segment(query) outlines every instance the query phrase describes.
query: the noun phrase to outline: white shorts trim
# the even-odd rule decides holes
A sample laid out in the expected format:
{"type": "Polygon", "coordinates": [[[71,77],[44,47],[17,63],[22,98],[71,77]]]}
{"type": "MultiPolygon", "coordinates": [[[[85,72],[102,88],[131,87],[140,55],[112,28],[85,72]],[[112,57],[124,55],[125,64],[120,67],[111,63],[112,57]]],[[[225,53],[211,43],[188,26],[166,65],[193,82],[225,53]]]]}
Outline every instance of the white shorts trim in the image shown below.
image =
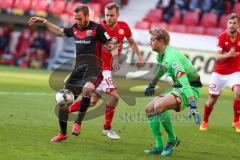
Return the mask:
{"type": "Polygon", "coordinates": [[[211,81],[209,87],[209,94],[216,95],[220,95],[221,91],[226,87],[230,87],[232,90],[235,85],[240,85],[240,72],[235,72],[231,74],[225,75],[220,74],[213,72],[211,76],[211,81]]]}
{"type": "Polygon", "coordinates": [[[109,93],[111,90],[116,88],[116,86],[114,84],[112,77],[112,72],[109,70],[104,70],[102,71],[103,79],[99,85],[96,90],[97,93],[101,95],[104,93],[109,93]]]}

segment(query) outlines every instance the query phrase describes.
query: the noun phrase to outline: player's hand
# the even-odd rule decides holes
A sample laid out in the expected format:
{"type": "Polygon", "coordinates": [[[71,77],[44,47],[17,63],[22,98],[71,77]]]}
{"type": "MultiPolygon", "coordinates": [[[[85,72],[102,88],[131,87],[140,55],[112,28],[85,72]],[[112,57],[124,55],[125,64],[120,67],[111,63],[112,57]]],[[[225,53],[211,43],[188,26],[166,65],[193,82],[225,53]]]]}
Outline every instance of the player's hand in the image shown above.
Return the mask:
{"type": "Polygon", "coordinates": [[[144,67],[145,63],[144,58],[142,56],[138,56],[136,62],[136,67],[139,69],[143,67],[144,67]]]}
{"type": "Polygon", "coordinates": [[[119,58],[118,55],[116,55],[112,57],[112,68],[113,72],[115,72],[119,70],[120,68],[119,58]]]}
{"type": "Polygon", "coordinates": [[[30,20],[28,22],[29,26],[31,26],[35,24],[42,24],[46,23],[47,20],[43,18],[39,17],[34,17],[30,18],[30,20]]]}
{"type": "Polygon", "coordinates": [[[145,96],[153,96],[155,93],[155,85],[153,84],[149,84],[147,88],[146,88],[144,92],[145,96]]]}
{"type": "Polygon", "coordinates": [[[197,109],[197,106],[195,101],[193,101],[189,102],[190,109],[189,112],[189,118],[191,119],[193,117],[195,121],[196,124],[199,125],[200,125],[201,119],[201,117],[197,109]]]}
{"type": "Polygon", "coordinates": [[[227,54],[228,57],[234,57],[238,56],[239,52],[236,52],[234,47],[232,47],[227,54]]]}

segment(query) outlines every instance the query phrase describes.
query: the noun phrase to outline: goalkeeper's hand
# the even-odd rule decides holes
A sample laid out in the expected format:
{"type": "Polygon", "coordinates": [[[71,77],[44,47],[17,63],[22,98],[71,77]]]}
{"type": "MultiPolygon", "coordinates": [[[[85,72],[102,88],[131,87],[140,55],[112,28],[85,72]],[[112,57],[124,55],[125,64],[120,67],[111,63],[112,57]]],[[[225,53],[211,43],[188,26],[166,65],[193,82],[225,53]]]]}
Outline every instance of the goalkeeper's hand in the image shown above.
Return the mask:
{"type": "Polygon", "coordinates": [[[195,121],[196,124],[199,125],[200,125],[201,119],[201,117],[197,109],[197,106],[195,101],[192,101],[190,102],[189,103],[190,108],[189,112],[189,116],[190,120],[192,116],[193,117],[195,121]]]}
{"type": "Polygon", "coordinates": [[[146,88],[144,92],[145,96],[153,96],[155,93],[155,85],[153,84],[149,84],[147,88],[146,88]]]}

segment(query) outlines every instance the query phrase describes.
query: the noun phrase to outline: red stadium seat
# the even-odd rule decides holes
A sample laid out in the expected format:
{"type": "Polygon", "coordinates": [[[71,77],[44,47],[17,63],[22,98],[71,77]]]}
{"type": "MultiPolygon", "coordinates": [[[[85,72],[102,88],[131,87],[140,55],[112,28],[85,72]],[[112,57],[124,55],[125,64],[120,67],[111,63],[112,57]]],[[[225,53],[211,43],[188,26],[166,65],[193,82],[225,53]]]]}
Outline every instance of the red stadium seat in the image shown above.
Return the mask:
{"type": "Polygon", "coordinates": [[[0,0],[0,8],[3,9],[12,8],[14,1],[15,0],[0,0]]]}
{"type": "Polygon", "coordinates": [[[154,9],[150,10],[148,14],[145,16],[144,20],[150,22],[151,23],[156,22],[160,22],[162,18],[163,12],[161,9],[154,9]]]}
{"type": "Polygon", "coordinates": [[[73,14],[73,11],[76,6],[82,3],[76,2],[70,1],[72,2],[68,2],[66,9],[66,13],[67,13],[71,15],[73,14]]]}
{"type": "Polygon", "coordinates": [[[174,16],[172,17],[171,18],[169,22],[171,24],[177,24],[181,21],[181,17],[180,12],[178,9],[175,9],[174,12],[174,16]]]}
{"type": "Polygon", "coordinates": [[[201,26],[188,26],[187,31],[187,33],[196,34],[202,34],[202,36],[205,32],[205,28],[201,26]]]}
{"type": "Polygon", "coordinates": [[[98,3],[91,3],[93,2],[85,4],[91,9],[94,11],[95,16],[101,16],[101,5],[98,3]]]}
{"type": "Polygon", "coordinates": [[[187,31],[187,27],[185,25],[181,24],[179,25],[175,24],[171,24],[171,26],[170,24],[168,28],[169,30],[169,31],[173,32],[186,33],[187,31]]]}
{"type": "Polygon", "coordinates": [[[32,0],[15,0],[13,7],[13,8],[18,9],[25,10],[29,10],[30,9],[32,0]]]}
{"type": "Polygon", "coordinates": [[[225,29],[227,25],[227,23],[228,15],[222,15],[220,19],[219,26],[221,28],[225,29]]]}
{"type": "Polygon", "coordinates": [[[95,0],[92,2],[96,2],[100,4],[101,6],[101,12],[103,13],[104,12],[104,8],[108,3],[112,3],[115,1],[111,0],[95,0]]]}
{"type": "Polygon", "coordinates": [[[214,13],[208,12],[210,13],[204,13],[203,17],[202,18],[201,25],[205,27],[216,27],[217,25],[217,15],[214,13]]]}
{"type": "Polygon", "coordinates": [[[53,0],[49,6],[48,11],[53,14],[58,15],[62,14],[65,10],[66,4],[65,0],[53,0]]]}
{"type": "Polygon", "coordinates": [[[240,2],[236,3],[235,4],[233,10],[234,13],[240,14],[240,2]]]}
{"type": "Polygon", "coordinates": [[[151,28],[161,28],[168,29],[168,24],[164,22],[160,22],[156,23],[152,23],[151,25],[151,28]]]}
{"type": "Polygon", "coordinates": [[[206,31],[206,35],[208,35],[217,36],[225,30],[221,28],[219,28],[209,27],[211,28],[207,28],[206,31]]]}
{"type": "Polygon", "coordinates": [[[184,15],[184,17],[182,23],[186,25],[197,25],[199,21],[199,12],[195,11],[186,11],[184,15]]]}
{"type": "Polygon", "coordinates": [[[138,29],[148,30],[150,27],[150,23],[146,21],[139,21],[135,24],[135,28],[138,29]]]}
{"type": "Polygon", "coordinates": [[[41,1],[37,0],[32,0],[32,2],[31,9],[37,11],[45,11],[47,9],[48,5],[48,0],[39,0],[41,1]]]}
{"type": "Polygon", "coordinates": [[[48,0],[40,0],[42,1],[36,0],[32,0],[31,10],[33,11],[35,15],[45,17],[47,16],[47,12],[46,11],[48,7],[48,0]]]}

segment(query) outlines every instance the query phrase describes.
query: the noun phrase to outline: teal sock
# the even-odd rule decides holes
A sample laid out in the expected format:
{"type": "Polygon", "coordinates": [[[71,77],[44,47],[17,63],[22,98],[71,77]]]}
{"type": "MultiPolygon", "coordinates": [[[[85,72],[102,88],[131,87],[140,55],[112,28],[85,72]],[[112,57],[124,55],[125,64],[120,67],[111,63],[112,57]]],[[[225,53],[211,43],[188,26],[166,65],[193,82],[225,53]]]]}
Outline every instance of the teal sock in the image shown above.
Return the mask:
{"type": "Polygon", "coordinates": [[[160,115],[153,115],[149,117],[149,121],[150,127],[151,129],[156,142],[156,147],[158,150],[162,150],[164,146],[163,138],[161,133],[160,120],[160,115]]]}
{"type": "Polygon", "coordinates": [[[176,134],[175,134],[173,126],[171,120],[170,112],[171,111],[167,110],[161,113],[161,122],[164,128],[168,135],[168,138],[169,142],[173,142],[176,141],[176,134]]]}

